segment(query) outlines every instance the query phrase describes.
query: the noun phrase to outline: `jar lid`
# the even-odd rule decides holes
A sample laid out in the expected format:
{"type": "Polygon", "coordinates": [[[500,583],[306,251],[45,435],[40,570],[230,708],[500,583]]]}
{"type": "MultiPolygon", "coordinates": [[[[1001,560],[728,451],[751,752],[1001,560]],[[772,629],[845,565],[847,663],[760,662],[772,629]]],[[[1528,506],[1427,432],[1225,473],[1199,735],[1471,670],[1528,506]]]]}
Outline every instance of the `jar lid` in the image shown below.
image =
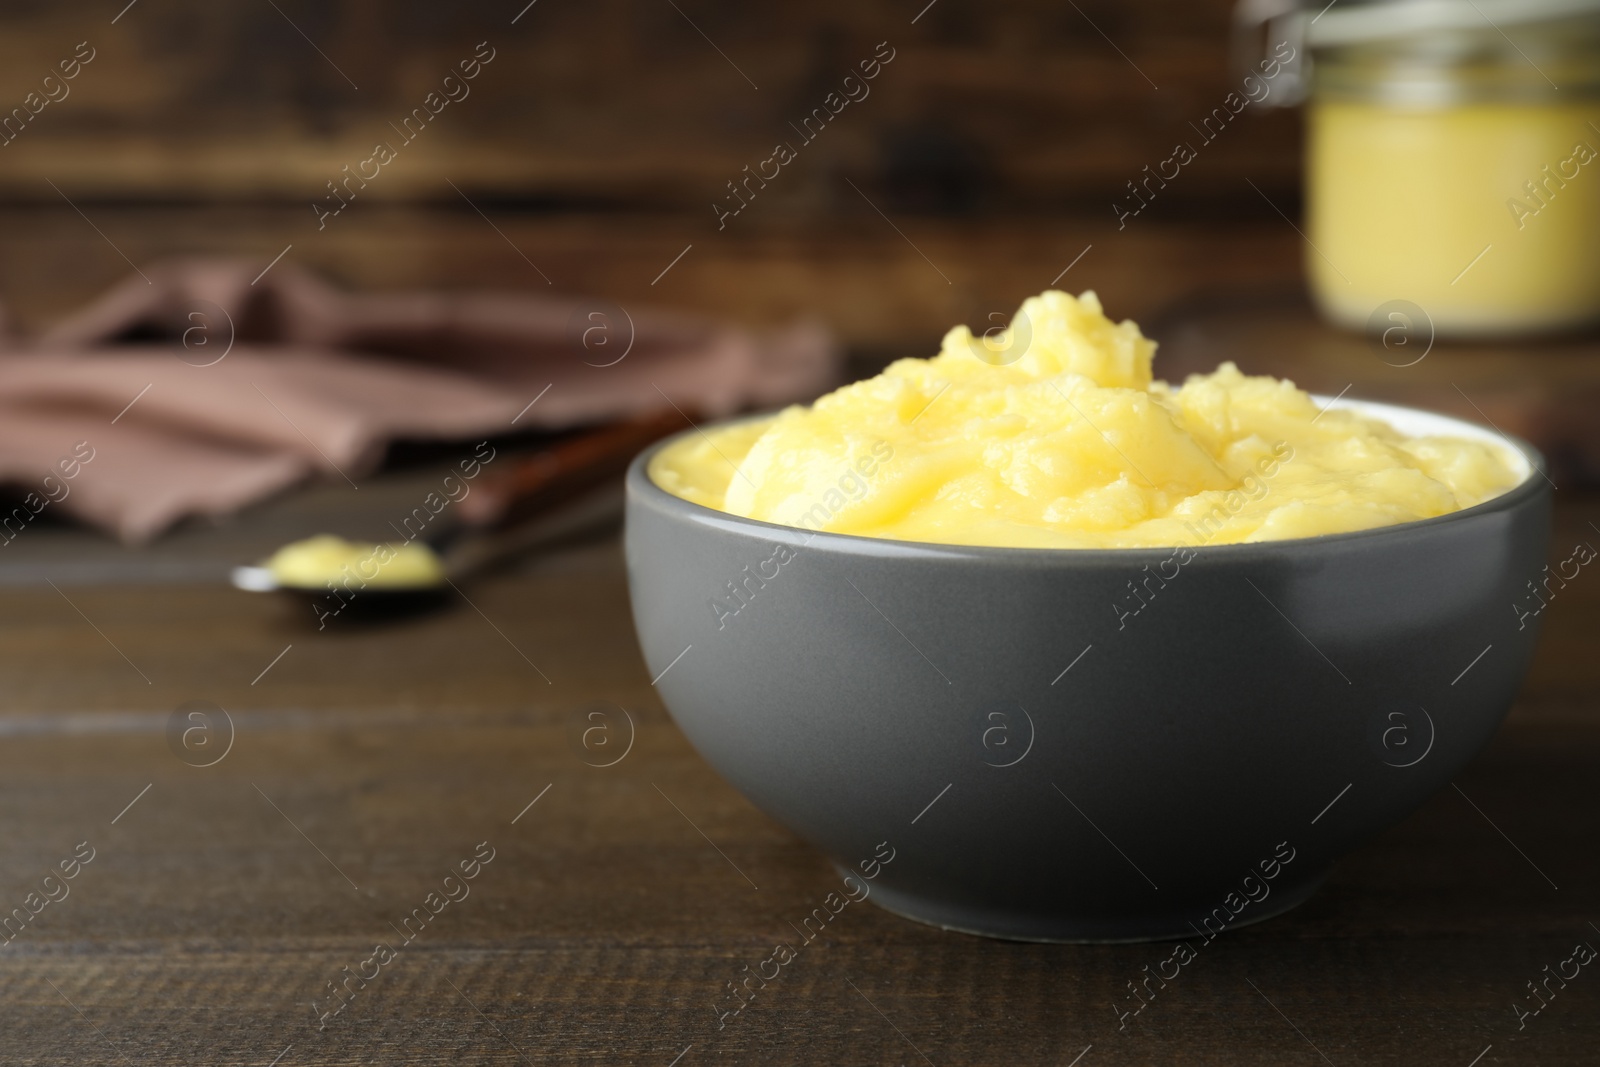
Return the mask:
{"type": "Polygon", "coordinates": [[[1479,30],[1600,14],[1600,0],[1376,0],[1338,5],[1336,0],[1305,24],[1305,42],[1312,49],[1381,41],[1439,32],[1479,30]]]}

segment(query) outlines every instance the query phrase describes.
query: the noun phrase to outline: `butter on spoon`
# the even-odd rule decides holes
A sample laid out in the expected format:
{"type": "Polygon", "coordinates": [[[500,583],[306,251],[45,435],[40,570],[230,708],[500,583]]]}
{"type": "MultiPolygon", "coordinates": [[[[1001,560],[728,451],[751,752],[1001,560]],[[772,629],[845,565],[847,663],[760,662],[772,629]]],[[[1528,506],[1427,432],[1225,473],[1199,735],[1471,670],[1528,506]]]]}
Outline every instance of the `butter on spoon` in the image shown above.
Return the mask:
{"type": "Polygon", "coordinates": [[[352,572],[369,587],[380,589],[410,589],[436,587],[445,582],[445,569],[438,554],[425,542],[389,543],[352,542],[333,535],[323,534],[283,546],[262,564],[277,588],[321,589],[352,572]]]}
{"type": "Polygon", "coordinates": [[[498,477],[485,479],[457,507],[457,522],[432,536],[408,542],[353,542],[327,533],[285,545],[257,565],[233,568],[231,584],[251,592],[282,590],[318,596],[344,588],[359,588],[365,601],[396,601],[441,591],[459,579],[525,551],[546,546],[616,521],[622,510],[622,475],[633,456],[651,443],[684,426],[682,414],[666,410],[586,432],[520,460],[498,477]]]}

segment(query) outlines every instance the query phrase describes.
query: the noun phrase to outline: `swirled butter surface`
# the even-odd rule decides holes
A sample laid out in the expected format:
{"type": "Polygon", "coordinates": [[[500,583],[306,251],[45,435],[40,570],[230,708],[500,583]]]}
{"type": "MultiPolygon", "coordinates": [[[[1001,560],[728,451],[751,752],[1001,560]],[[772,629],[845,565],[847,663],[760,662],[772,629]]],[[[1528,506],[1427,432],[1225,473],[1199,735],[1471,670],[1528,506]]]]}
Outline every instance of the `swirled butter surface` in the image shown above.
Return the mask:
{"type": "Polygon", "coordinates": [[[817,531],[957,545],[1076,548],[1156,547],[1277,540],[1368,529],[1438,516],[1476,505],[1508,490],[1528,473],[1520,455],[1495,440],[1465,436],[1410,436],[1381,420],[1319,403],[1288,381],[1243,375],[1231,362],[1176,386],[1151,378],[1155,346],[1132,321],[1110,322],[1093,292],[1077,297],[1051,290],[1026,301],[1007,329],[976,338],[964,325],[948,332],[935,358],[898,360],[882,373],[776,415],[686,436],[655,455],[648,471],[654,483],[682,498],[732,514],[817,531]]]}

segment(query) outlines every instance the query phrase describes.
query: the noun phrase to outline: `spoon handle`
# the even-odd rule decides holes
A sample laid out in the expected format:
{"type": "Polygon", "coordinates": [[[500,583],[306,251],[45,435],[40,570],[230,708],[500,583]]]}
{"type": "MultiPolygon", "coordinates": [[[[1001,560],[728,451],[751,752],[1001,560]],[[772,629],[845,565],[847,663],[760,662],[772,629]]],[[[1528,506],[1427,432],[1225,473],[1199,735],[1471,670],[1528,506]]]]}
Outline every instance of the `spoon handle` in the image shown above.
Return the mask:
{"type": "Polygon", "coordinates": [[[481,480],[472,493],[460,501],[458,514],[461,524],[474,529],[499,529],[547,512],[606,483],[620,478],[635,455],[649,445],[686,425],[684,415],[669,409],[648,413],[573,436],[531,456],[517,460],[510,468],[481,480]]]}
{"type": "Polygon", "coordinates": [[[633,457],[650,444],[685,427],[685,416],[679,412],[665,409],[573,436],[552,447],[516,462],[492,478],[486,477],[460,503],[459,522],[445,531],[434,545],[451,579],[487,569],[512,557],[614,526],[622,514],[622,476],[633,457]]]}

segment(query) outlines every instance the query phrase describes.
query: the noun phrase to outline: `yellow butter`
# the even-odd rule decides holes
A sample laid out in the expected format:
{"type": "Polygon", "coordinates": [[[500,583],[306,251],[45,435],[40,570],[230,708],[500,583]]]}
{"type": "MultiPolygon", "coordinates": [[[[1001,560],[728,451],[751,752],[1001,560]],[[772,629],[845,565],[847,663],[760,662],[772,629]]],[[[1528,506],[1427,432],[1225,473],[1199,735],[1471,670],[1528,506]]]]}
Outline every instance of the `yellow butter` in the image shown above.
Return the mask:
{"type": "Polygon", "coordinates": [[[358,588],[368,586],[393,589],[429,587],[442,584],[445,579],[441,562],[429,546],[420,542],[381,544],[348,541],[332,535],[319,535],[281,547],[264,563],[278,586],[288,588],[324,589],[331,583],[343,587],[348,579],[358,588]]]}
{"type": "Polygon", "coordinates": [[[1053,290],[1026,301],[1005,333],[975,338],[965,326],[948,332],[938,357],[900,360],[879,375],[765,419],[685,437],[655,456],[648,471],[655,483],[682,498],[737,515],[811,530],[960,545],[1078,548],[1157,547],[1286,539],[1373,528],[1446,514],[1495,497],[1521,480],[1511,450],[1490,441],[1404,435],[1380,421],[1337,409],[1323,411],[1291,382],[1242,375],[1230,362],[1177,388],[1151,378],[1154,344],[1131,322],[1111,323],[1092,291],[1079,298],[1053,290]]]}

